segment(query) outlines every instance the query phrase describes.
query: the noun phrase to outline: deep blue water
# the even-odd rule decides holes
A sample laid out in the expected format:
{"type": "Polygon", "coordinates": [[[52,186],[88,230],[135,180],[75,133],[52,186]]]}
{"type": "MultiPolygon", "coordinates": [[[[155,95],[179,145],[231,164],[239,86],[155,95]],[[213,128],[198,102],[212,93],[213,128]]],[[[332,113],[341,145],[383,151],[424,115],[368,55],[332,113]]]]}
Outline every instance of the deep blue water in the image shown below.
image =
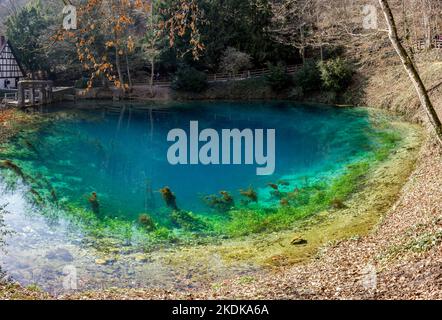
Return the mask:
{"type": "Polygon", "coordinates": [[[274,103],[203,102],[163,105],[99,103],[93,102],[94,109],[87,108],[93,104],[83,103],[75,112],[51,106],[51,113],[60,112],[65,116],[29,136],[26,145],[33,146],[30,155],[19,159],[20,164],[35,176],[47,180],[55,191],[57,198],[88,208],[88,198],[92,192],[97,192],[101,211],[104,215],[134,218],[143,213],[158,215],[165,208],[158,189],[168,186],[175,193],[179,208],[201,212],[209,211],[201,197],[225,190],[237,195],[239,189],[245,189],[251,186],[265,194],[267,184],[274,183],[283,178],[289,180],[291,189],[305,177],[325,179],[334,175],[347,164],[370,150],[372,132],[367,111],[326,106],[300,105],[286,102],[274,103]],[[276,170],[273,176],[256,176],[256,165],[230,165],[208,166],[201,165],[173,166],[168,163],[166,156],[171,143],[166,140],[169,129],[180,128],[189,131],[189,121],[199,120],[200,130],[207,128],[221,129],[276,129],[276,170]]]}

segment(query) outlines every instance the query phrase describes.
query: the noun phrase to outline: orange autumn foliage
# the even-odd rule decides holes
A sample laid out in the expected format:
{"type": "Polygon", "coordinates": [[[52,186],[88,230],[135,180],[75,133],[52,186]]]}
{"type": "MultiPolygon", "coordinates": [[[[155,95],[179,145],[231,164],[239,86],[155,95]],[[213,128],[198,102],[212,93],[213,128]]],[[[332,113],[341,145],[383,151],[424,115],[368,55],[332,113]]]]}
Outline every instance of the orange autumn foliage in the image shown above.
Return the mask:
{"type": "MultiPolygon", "coordinates": [[[[117,57],[112,63],[110,58],[116,54],[121,56],[134,51],[136,43],[129,31],[135,26],[137,16],[150,16],[150,1],[136,0],[88,0],[77,7],[78,30],[59,30],[54,37],[54,41],[62,41],[66,40],[75,42],[77,52],[77,56],[84,69],[90,73],[88,88],[91,88],[95,78],[102,76],[119,88],[128,88],[118,71],[117,57]],[[96,35],[100,33],[107,38],[104,43],[97,40],[96,35]]],[[[168,37],[170,46],[174,45],[177,36],[182,38],[187,32],[190,36],[191,49],[181,54],[191,53],[196,60],[204,48],[200,40],[200,35],[196,27],[200,11],[195,0],[176,0],[171,2],[167,8],[161,8],[163,16],[171,17],[159,23],[162,36],[168,37]]]]}

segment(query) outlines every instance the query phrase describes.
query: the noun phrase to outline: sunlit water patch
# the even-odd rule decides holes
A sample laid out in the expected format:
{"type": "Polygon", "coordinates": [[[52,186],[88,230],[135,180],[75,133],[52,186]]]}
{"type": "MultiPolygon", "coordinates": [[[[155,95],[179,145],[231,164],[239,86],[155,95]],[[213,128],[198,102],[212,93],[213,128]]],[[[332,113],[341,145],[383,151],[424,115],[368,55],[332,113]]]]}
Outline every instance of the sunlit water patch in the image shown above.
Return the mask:
{"type": "MultiPolygon", "coordinates": [[[[78,266],[87,288],[103,285],[144,286],[165,285],[173,276],[173,269],[139,255],[170,243],[196,244],[209,237],[222,238],[269,230],[276,226],[285,228],[298,216],[303,217],[327,206],[339,206],[351,188],[346,188],[365,172],[369,163],[388,150],[396,138],[372,126],[371,118],[365,110],[318,106],[294,105],[290,103],[238,103],[216,102],[162,105],[101,103],[81,103],[74,108],[51,106],[37,130],[20,132],[2,151],[3,182],[2,203],[8,203],[7,225],[16,232],[8,237],[6,252],[0,259],[3,268],[15,278],[27,284],[35,282],[53,290],[61,290],[66,265],[78,266]],[[168,132],[176,127],[188,130],[190,121],[198,121],[201,129],[276,129],[276,170],[273,176],[257,176],[255,165],[205,165],[171,166],[167,160],[167,151],[171,144],[166,139],[168,132]],[[174,195],[178,210],[168,205],[164,190],[167,186],[174,195]],[[121,254],[129,258],[115,260],[102,257],[103,254],[121,254]],[[13,185],[21,179],[25,185],[13,185]]],[[[244,266],[241,272],[252,271],[254,266],[244,266]]]]}

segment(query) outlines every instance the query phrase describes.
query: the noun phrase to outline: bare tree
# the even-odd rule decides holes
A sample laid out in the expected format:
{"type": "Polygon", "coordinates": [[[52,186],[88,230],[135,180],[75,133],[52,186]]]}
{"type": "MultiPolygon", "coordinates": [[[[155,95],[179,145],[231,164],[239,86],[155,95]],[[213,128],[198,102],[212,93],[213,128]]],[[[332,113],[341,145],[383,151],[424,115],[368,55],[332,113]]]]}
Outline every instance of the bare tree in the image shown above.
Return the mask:
{"type": "Polygon", "coordinates": [[[293,47],[297,49],[303,61],[305,61],[305,52],[311,41],[311,36],[313,33],[315,19],[316,17],[313,12],[314,8],[314,0],[277,0],[272,2],[273,20],[273,27],[271,31],[276,41],[293,47]]]}
{"type": "Polygon", "coordinates": [[[438,141],[442,146],[442,124],[432,104],[427,91],[419,74],[412,60],[402,44],[399,38],[396,23],[389,4],[387,0],[378,0],[384,14],[388,26],[389,38],[394,48],[399,56],[406,71],[415,88],[421,103],[428,116],[430,122],[436,134],[438,141]]]}

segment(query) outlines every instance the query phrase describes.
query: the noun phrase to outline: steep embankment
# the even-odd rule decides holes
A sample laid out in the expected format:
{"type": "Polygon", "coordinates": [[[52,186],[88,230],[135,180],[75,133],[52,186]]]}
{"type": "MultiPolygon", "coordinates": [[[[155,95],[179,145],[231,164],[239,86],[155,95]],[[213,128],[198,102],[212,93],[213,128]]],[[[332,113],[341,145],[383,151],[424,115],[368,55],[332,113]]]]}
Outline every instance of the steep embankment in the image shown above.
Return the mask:
{"type": "MultiPolygon", "coordinates": [[[[405,115],[409,120],[417,122],[425,121],[426,117],[413,87],[402,65],[396,56],[385,59],[381,59],[360,69],[360,75],[361,79],[353,91],[355,97],[357,91],[363,92],[360,104],[387,109],[405,115]]],[[[422,79],[430,94],[433,103],[440,117],[442,118],[442,53],[438,50],[422,53],[415,56],[415,60],[422,79]]]]}

